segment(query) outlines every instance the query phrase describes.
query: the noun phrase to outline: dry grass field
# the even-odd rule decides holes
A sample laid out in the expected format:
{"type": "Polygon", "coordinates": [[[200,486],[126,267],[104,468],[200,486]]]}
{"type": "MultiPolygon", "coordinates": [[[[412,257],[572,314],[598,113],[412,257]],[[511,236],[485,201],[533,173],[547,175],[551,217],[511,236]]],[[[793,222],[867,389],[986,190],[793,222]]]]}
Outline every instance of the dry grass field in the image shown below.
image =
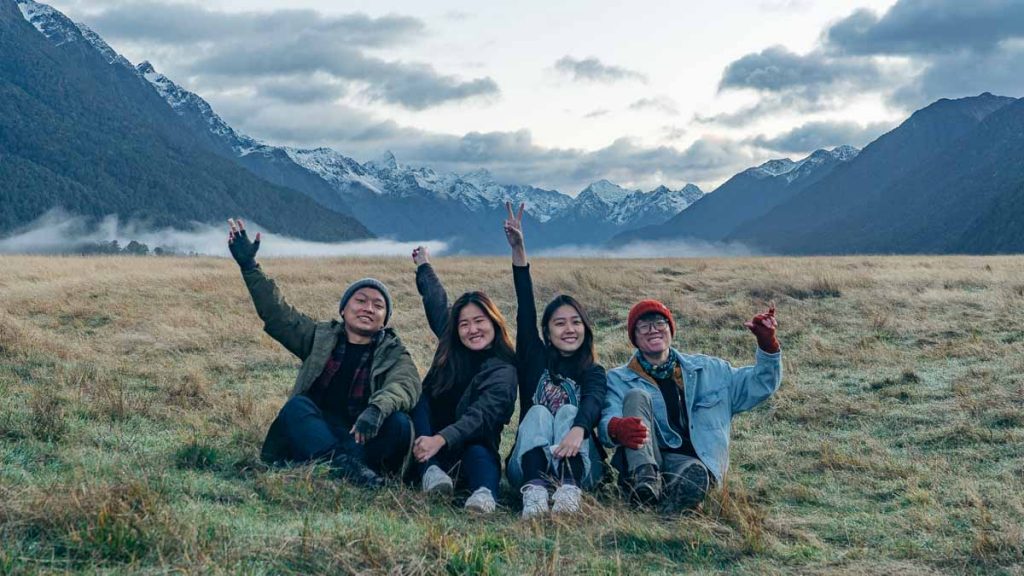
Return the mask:
{"type": "MultiPolygon", "coordinates": [[[[532,265],[541,303],[560,290],[572,293],[589,307],[599,328],[598,348],[605,366],[615,366],[630,354],[624,326],[628,306],[639,297],[660,297],[678,313],[677,348],[718,355],[740,365],[752,361],[754,341],[741,323],[769,301],[777,306],[786,375],[774,399],[735,420],[730,477],[695,516],[669,519],[632,511],[606,492],[589,499],[582,517],[523,523],[512,494],[503,494],[503,509],[491,519],[466,518],[461,509],[430,501],[398,485],[371,495],[333,480],[323,465],[270,471],[256,457],[264,433],[292,384],[298,362],[263,332],[235,265],[227,259],[2,257],[0,269],[0,574],[84,572],[95,573],[641,574],[656,573],[1024,574],[1024,257],[991,257],[662,260],[535,260],[532,265]]],[[[413,265],[406,259],[264,260],[265,268],[296,307],[322,319],[334,315],[345,284],[364,275],[380,277],[392,288],[398,306],[393,323],[425,373],[434,347],[415,292],[413,265]]],[[[515,315],[509,259],[434,258],[451,294],[478,287],[493,295],[509,318],[515,315]]]]}

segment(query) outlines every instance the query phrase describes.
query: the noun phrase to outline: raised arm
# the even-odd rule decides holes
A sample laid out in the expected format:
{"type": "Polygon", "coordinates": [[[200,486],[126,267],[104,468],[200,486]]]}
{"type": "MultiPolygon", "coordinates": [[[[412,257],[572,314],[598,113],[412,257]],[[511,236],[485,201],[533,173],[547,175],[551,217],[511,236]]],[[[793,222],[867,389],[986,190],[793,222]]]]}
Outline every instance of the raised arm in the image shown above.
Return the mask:
{"type": "Polygon", "coordinates": [[[755,365],[738,368],[734,368],[726,362],[722,361],[729,374],[732,413],[734,414],[752,409],[772,395],[778,388],[782,379],[781,347],[776,335],[778,323],[775,317],[775,308],[771,307],[768,311],[757,315],[744,325],[756,336],[758,346],[755,353],[755,365]]]}
{"type": "Polygon", "coordinates": [[[448,300],[446,292],[429,261],[429,255],[426,247],[420,246],[413,251],[413,261],[417,265],[416,276],[416,282],[417,288],[422,298],[424,309],[429,326],[436,336],[440,339],[446,327],[448,312],[448,300]]]}
{"type": "Polygon", "coordinates": [[[524,238],[521,226],[524,204],[520,205],[518,214],[513,214],[513,210],[510,202],[506,202],[508,217],[503,225],[509,245],[512,249],[513,263],[513,277],[517,300],[517,350],[532,346],[536,344],[542,344],[537,327],[537,314],[531,275],[526,255],[524,238]]]}
{"type": "Polygon", "coordinates": [[[513,211],[512,205],[510,201],[506,201],[506,207],[508,216],[504,223],[504,229],[507,240],[512,250],[513,266],[527,266],[528,262],[526,256],[524,238],[522,230],[522,220],[525,207],[525,203],[521,203],[516,214],[513,211]]]}
{"type": "Polygon", "coordinates": [[[291,352],[303,360],[311,353],[315,331],[315,320],[291,307],[281,294],[274,281],[265,275],[255,259],[262,238],[258,232],[255,241],[250,240],[245,229],[243,220],[229,220],[229,236],[228,240],[230,252],[238,264],[258,315],[264,322],[264,331],[291,352]]]}

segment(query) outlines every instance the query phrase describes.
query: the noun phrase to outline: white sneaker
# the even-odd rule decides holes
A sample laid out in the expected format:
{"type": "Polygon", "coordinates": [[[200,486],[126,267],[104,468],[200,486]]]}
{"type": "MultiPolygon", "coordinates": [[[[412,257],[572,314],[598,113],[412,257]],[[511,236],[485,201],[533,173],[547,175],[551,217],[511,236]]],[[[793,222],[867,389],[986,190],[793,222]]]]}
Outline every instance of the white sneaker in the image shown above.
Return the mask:
{"type": "Polygon", "coordinates": [[[496,508],[496,503],[490,490],[484,486],[476,490],[465,502],[465,509],[474,512],[482,514],[489,514],[494,512],[496,508]]]}
{"type": "Polygon", "coordinates": [[[552,497],[552,512],[558,514],[573,514],[580,512],[581,490],[578,486],[567,484],[562,484],[554,493],[552,497]]]}
{"type": "Polygon", "coordinates": [[[436,465],[431,465],[424,473],[422,479],[422,491],[428,494],[434,494],[447,496],[451,496],[454,491],[454,484],[450,476],[436,465]]]}
{"type": "Polygon", "coordinates": [[[542,486],[527,484],[521,488],[522,500],[523,504],[522,509],[522,519],[531,519],[546,514],[549,510],[548,500],[549,496],[547,489],[542,486]]]}

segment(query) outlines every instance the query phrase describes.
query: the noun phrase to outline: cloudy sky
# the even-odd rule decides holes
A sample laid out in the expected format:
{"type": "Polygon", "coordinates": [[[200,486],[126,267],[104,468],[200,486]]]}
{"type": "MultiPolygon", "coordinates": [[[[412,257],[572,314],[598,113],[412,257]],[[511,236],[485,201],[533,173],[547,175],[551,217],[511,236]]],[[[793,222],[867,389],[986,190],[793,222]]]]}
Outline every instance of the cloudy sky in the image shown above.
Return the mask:
{"type": "Polygon", "coordinates": [[[987,91],[1017,97],[1024,95],[1024,0],[739,0],[695,1],[525,0],[485,3],[460,0],[246,1],[55,0],[50,4],[95,30],[132,62],[150,60],[157,70],[204,97],[236,129],[271,143],[307,147],[327,145],[364,162],[392,150],[401,162],[463,172],[485,167],[502,180],[555,188],[572,195],[599,177],[642,189],[693,182],[708,190],[743,168],[777,157],[798,158],[820,147],[850,144],[860,147],[899,123],[911,112],[941,97],[962,97],[987,91]]]}

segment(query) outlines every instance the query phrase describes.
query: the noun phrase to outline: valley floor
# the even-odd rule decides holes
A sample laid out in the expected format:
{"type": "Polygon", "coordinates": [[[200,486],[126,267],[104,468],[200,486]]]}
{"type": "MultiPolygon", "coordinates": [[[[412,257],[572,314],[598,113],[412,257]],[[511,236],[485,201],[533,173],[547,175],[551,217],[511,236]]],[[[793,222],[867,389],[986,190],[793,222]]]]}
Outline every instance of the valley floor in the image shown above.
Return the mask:
{"type": "MultiPolygon", "coordinates": [[[[517,494],[503,493],[503,508],[492,518],[480,520],[400,486],[369,495],[334,481],[322,466],[268,471],[256,457],[264,433],[291,386],[298,362],[264,333],[233,261],[210,258],[0,256],[0,573],[390,573],[394,574],[657,573],[1024,574],[1024,257],[886,257],[634,260],[535,260],[532,265],[540,303],[565,290],[588,306],[599,328],[597,346],[606,367],[618,365],[631,353],[624,326],[629,305],[640,297],[662,298],[677,314],[677,348],[724,357],[737,365],[753,361],[754,340],[741,323],[771,302],[777,305],[786,374],[773,400],[734,420],[731,475],[696,516],[666,519],[628,509],[607,491],[589,499],[582,517],[527,523],[518,519],[517,494]]],[[[356,278],[375,275],[390,286],[397,305],[393,323],[424,374],[434,348],[415,290],[413,265],[406,259],[266,260],[263,265],[295,307],[321,318],[334,316],[343,287],[356,278]]],[[[515,314],[510,261],[498,258],[436,258],[434,264],[452,295],[478,288],[492,294],[510,320],[515,314]]],[[[506,453],[512,445],[513,424],[501,444],[506,453]]]]}

